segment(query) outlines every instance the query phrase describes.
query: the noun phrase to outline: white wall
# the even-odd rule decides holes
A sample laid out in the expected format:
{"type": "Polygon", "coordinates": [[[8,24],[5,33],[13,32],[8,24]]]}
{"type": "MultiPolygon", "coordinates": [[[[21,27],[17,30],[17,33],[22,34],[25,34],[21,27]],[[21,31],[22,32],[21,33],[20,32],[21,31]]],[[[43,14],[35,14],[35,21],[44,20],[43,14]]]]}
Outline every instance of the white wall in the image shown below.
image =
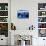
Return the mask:
{"type": "Polygon", "coordinates": [[[23,29],[24,31],[25,27],[27,27],[33,24],[33,26],[34,24],[36,28],[37,23],[36,25],[37,21],[37,2],[30,0],[18,0],[20,1],[16,0],[11,0],[11,21],[12,19],[11,23],[12,22],[16,25],[17,29],[21,29],[22,30],[23,29]],[[17,16],[17,10],[21,10],[19,9],[25,9],[29,10],[29,19],[18,19],[17,16]]]}

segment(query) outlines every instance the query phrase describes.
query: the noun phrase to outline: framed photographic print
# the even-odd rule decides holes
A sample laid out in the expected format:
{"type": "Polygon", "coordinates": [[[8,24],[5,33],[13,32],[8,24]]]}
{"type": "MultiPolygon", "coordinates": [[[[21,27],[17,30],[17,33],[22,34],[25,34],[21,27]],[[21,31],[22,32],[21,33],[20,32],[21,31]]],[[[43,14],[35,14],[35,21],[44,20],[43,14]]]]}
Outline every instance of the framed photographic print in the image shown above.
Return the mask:
{"type": "Polygon", "coordinates": [[[30,18],[29,17],[29,11],[27,10],[18,10],[17,13],[17,18],[22,19],[30,18]]]}

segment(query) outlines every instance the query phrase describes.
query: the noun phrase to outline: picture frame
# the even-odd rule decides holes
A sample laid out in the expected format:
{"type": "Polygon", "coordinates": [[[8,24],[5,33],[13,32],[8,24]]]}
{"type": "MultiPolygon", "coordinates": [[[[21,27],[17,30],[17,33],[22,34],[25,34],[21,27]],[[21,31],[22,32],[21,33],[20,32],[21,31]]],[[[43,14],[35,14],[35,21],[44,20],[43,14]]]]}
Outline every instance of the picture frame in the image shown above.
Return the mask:
{"type": "Polygon", "coordinates": [[[17,13],[17,18],[22,19],[28,19],[29,17],[29,11],[27,10],[18,10],[17,13]]]}

